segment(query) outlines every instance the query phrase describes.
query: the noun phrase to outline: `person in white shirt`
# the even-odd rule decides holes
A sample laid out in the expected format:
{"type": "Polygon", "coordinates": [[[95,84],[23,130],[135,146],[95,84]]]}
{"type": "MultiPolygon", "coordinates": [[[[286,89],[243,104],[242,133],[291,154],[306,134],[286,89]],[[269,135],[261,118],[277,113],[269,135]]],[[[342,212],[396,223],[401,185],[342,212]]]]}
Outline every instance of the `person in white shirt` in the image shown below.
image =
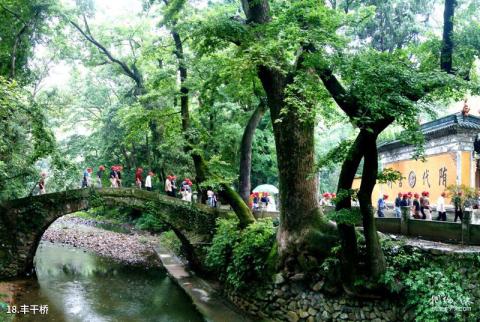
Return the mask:
{"type": "Polygon", "coordinates": [[[167,176],[167,178],[165,182],[165,190],[168,196],[173,196],[172,191],[172,184],[171,180],[172,178],[171,176],[167,176]]]}
{"type": "Polygon", "coordinates": [[[209,189],[207,192],[207,204],[212,207],[214,207],[214,193],[213,191],[209,189]]]}
{"type": "Polygon", "coordinates": [[[271,195],[269,196],[269,200],[266,211],[276,211],[277,209],[276,210],[276,205],[275,200],[273,195],[271,195]]]}
{"type": "Polygon", "coordinates": [[[438,215],[437,220],[446,221],[446,216],[445,201],[446,193],[444,192],[442,192],[441,196],[438,198],[436,207],[437,209],[438,215]]]}
{"type": "Polygon", "coordinates": [[[192,194],[189,190],[185,189],[183,189],[182,191],[181,189],[182,200],[185,201],[191,202],[192,198],[192,194]]]}
{"type": "Polygon", "coordinates": [[[148,191],[152,191],[152,182],[153,172],[150,171],[147,176],[145,180],[145,186],[147,190],[148,191]]]}

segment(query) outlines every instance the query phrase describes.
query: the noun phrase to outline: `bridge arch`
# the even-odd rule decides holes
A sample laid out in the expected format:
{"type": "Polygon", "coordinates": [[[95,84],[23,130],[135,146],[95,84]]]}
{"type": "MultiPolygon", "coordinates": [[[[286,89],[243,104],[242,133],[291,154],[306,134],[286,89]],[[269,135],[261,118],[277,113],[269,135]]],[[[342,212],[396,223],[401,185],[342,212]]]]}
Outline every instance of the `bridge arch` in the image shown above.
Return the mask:
{"type": "Polygon", "coordinates": [[[201,204],[193,204],[152,192],[149,192],[134,188],[124,188],[120,189],[106,188],[104,189],[84,189],[72,190],[8,201],[0,205],[0,278],[5,278],[24,275],[33,270],[33,260],[40,240],[44,233],[53,222],[64,215],[102,205],[114,207],[125,206],[144,211],[148,209],[173,230],[182,243],[187,258],[192,266],[202,270],[201,259],[204,255],[205,245],[210,244],[215,228],[215,222],[218,217],[226,214],[201,204]]]}

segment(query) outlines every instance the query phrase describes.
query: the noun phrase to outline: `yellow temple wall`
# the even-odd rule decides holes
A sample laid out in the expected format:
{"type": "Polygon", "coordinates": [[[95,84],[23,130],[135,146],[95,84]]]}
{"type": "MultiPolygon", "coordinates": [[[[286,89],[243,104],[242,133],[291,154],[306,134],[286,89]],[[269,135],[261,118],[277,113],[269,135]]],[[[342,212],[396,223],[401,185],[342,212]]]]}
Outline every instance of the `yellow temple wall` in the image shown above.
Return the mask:
{"type": "MultiPolygon", "coordinates": [[[[389,194],[388,202],[393,202],[399,192],[405,193],[410,192],[419,194],[423,191],[429,191],[431,204],[435,204],[437,199],[444,190],[450,185],[457,183],[457,176],[461,179],[461,183],[470,186],[472,173],[471,168],[471,152],[463,151],[458,154],[455,152],[444,153],[435,155],[427,156],[424,162],[420,160],[404,160],[383,164],[383,168],[391,168],[395,170],[400,171],[404,179],[399,182],[394,183],[382,184],[377,183],[372,194],[372,204],[376,205],[378,198],[384,194],[389,194]],[[461,162],[458,168],[462,172],[457,174],[457,162],[461,162]]],[[[354,180],[353,188],[357,189],[360,187],[361,177],[354,180]]],[[[447,202],[450,203],[450,198],[447,198],[447,202]]]]}
{"type": "Polygon", "coordinates": [[[462,169],[461,174],[461,184],[463,184],[469,186],[471,185],[471,175],[472,177],[471,170],[472,163],[471,153],[467,151],[463,151],[462,153],[461,151],[461,165],[462,169]]]}

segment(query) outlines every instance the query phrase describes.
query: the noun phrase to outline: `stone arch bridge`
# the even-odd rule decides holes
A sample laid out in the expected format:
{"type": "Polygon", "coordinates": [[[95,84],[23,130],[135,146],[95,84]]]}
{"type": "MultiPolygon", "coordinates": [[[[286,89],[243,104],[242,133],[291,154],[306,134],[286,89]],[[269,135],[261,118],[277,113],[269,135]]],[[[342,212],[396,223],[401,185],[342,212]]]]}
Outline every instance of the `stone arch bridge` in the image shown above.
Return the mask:
{"type": "Polygon", "coordinates": [[[194,204],[155,193],[133,188],[126,188],[118,189],[107,188],[103,189],[86,189],[72,190],[7,201],[0,205],[0,278],[6,278],[24,275],[33,271],[33,260],[39,243],[43,234],[53,222],[61,216],[94,207],[103,206],[115,207],[124,206],[144,211],[149,210],[174,231],[181,241],[187,257],[192,266],[202,270],[201,259],[205,253],[205,246],[211,242],[215,228],[215,220],[221,216],[225,217],[231,215],[227,212],[221,212],[202,204],[194,204]]]}

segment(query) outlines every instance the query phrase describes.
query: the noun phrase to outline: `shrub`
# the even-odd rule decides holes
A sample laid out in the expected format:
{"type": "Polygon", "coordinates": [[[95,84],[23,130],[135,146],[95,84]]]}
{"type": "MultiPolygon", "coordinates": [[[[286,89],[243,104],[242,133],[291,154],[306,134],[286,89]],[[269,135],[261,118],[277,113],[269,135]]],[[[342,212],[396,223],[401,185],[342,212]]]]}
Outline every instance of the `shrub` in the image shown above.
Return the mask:
{"type": "Polygon", "coordinates": [[[145,230],[153,232],[161,232],[167,230],[168,230],[168,226],[163,222],[156,216],[150,212],[144,212],[138,219],[136,222],[135,227],[142,230],[145,230]]]}
{"type": "Polygon", "coordinates": [[[146,210],[142,214],[136,221],[136,228],[153,232],[160,232],[168,230],[169,228],[167,224],[160,220],[160,215],[156,212],[158,211],[155,205],[155,203],[151,202],[146,202],[146,210]]]}
{"type": "Polygon", "coordinates": [[[233,257],[227,269],[227,282],[236,289],[241,288],[249,282],[261,282],[269,279],[267,267],[267,260],[275,240],[275,230],[271,220],[261,220],[248,226],[242,233],[240,239],[235,245],[233,249],[233,257]]]}
{"type": "Polygon", "coordinates": [[[217,223],[217,231],[212,242],[212,246],[208,249],[207,260],[207,265],[216,271],[221,279],[228,285],[237,290],[244,288],[251,283],[255,283],[260,284],[266,281],[270,281],[271,272],[268,268],[269,257],[275,240],[275,229],[271,219],[262,219],[248,226],[242,232],[238,228],[238,221],[229,219],[220,219],[217,223]]]}
{"type": "Polygon", "coordinates": [[[462,285],[461,275],[457,272],[447,271],[443,268],[435,266],[431,266],[422,268],[409,274],[405,279],[407,304],[415,307],[416,321],[463,321],[462,307],[471,307],[471,299],[466,295],[462,285]]]}
{"type": "Polygon", "coordinates": [[[207,252],[206,263],[208,267],[218,274],[221,280],[226,280],[226,272],[232,256],[233,248],[240,238],[240,232],[238,228],[238,220],[234,219],[217,219],[217,229],[211,244],[207,252]]]}
{"type": "Polygon", "coordinates": [[[475,309],[463,285],[470,282],[459,273],[460,268],[466,266],[477,266],[468,259],[452,261],[447,258],[439,259],[427,256],[416,249],[408,248],[388,242],[384,246],[387,263],[387,270],[382,280],[391,292],[401,294],[405,301],[407,306],[411,307],[415,315],[415,321],[474,321],[475,312],[463,312],[463,308],[475,309]]]}

